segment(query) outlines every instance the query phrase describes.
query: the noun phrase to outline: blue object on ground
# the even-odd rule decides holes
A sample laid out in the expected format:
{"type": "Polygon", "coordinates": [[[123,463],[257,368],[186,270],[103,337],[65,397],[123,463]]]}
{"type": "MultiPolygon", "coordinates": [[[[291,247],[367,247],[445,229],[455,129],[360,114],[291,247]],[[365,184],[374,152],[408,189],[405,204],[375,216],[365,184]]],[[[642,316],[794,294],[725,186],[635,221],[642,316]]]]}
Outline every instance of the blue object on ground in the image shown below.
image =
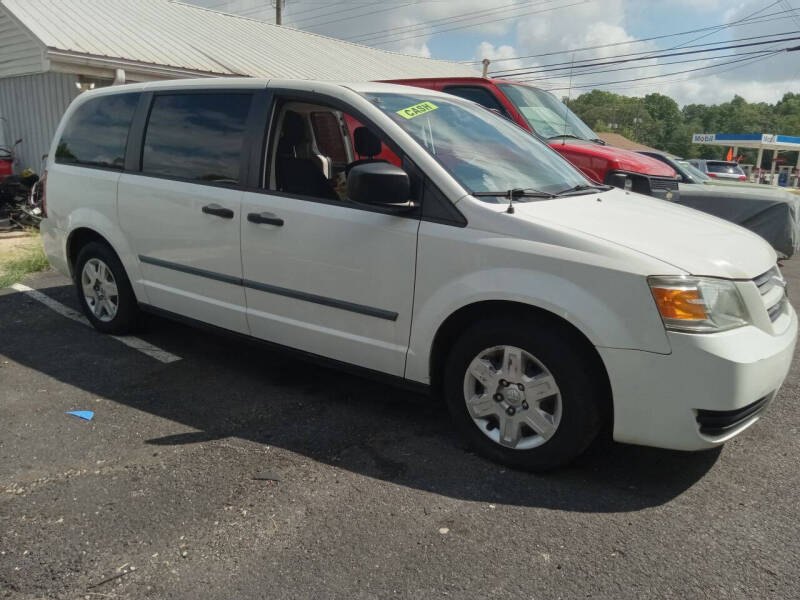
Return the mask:
{"type": "Polygon", "coordinates": [[[93,411],[84,411],[78,410],[80,411],[68,411],[66,414],[72,415],[80,418],[86,420],[92,420],[94,415],[93,411]]]}

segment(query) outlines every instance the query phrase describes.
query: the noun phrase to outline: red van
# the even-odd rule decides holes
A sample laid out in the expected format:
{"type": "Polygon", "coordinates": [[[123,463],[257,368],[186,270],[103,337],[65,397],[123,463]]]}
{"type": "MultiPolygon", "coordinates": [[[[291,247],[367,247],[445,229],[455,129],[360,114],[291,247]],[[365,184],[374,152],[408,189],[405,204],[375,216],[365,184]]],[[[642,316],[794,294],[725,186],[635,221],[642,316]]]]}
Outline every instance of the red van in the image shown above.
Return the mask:
{"type": "Polygon", "coordinates": [[[501,79],[460,77],[396,80],[390,82],[446,92],[476,102],[505,116],[544,139],[556,150],[593,180],[669,200],[677,199],[678,181],[675,171],[667,165],[644,155],[607,145],[565,105],[549,93],[531,86],[501,79]]]}

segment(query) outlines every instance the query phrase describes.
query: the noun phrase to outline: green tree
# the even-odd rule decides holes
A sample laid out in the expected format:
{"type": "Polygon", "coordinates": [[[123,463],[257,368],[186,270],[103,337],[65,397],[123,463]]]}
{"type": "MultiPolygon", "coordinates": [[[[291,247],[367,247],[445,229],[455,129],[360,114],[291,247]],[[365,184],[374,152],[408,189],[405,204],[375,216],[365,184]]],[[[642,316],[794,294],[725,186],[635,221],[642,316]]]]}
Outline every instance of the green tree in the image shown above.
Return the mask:
{"type": "MultiPolygon", "coordinates": [[[[639,98],[598,90],[593,90],[567,102],[571,109],[594,130],[600,132],[614,131],[639,142],[679,156],[717,158],[728,151],[723,147],[692,144],[692,133],[776,133],[800,137],[800,94],[787,93],[776,104],[762,103],[749,103],[742,97],[736,96],[730,101],[716,105],[690,104],[682,108],[671,98],[661,93],[652,93],[639,98]]],[[[755,161],[756,151],[742,150],[748,162],[755,161]]],[[[796,153],[788,153],[786,157],[793,165],[797,159],[796,153]]],[[[765,165],[769,164],[771,157],[765,157],[765,165]]]]}

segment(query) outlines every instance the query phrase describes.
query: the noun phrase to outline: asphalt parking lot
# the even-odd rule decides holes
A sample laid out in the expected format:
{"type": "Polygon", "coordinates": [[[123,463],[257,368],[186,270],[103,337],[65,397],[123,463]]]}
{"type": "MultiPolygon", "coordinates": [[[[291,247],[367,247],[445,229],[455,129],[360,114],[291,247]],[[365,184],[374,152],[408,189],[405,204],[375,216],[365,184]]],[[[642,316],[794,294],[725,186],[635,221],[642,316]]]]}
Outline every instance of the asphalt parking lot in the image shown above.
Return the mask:
{"type": "MultiPolygon", "coordinates": [[[[719,451],[689,454],[599,442],[571,468],[543,476],[514,472],[470,454],[450,428],[444,408],[425,398],[153,317],[140,337],[181,360],[164,361],[73,321],[25,293],[0,289],[0,597],[7,598],[487,598],[796,598],[800,569],[800,470],[800,379],[796,361],[782,392],[759,423],[719,451]],[[64,414],[72,410],[94,410],[91,422],[64,414]],[[280,481],[253,479],[264,471],[280,481]]],[[[60,303],[78,309],[67,279],[46,272],[24,282],[60,303]]],[[[800,259],[783,265],[792,289],[800,289],[800,259]]]]}

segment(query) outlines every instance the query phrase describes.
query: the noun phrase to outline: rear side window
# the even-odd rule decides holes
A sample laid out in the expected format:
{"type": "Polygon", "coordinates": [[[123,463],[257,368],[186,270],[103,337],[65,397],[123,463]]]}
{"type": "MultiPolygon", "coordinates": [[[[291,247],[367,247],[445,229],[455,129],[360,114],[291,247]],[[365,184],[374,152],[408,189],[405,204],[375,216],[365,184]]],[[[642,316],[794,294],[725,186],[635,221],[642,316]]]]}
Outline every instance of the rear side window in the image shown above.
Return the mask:
{"type": "Polygon", "coordinates": [[[448,86],[443,89],[443,91],[477,103],[487,108],[499,111],[502,115],[507,115],[507,111],[492,93],[485,88],[473,86],[448,86]]]}
{"type": "Polygon", "coordinates": [[[240,182],[240,165],[246,125],[252,94],[222,93],[158,95],[154,98],[146,131],[142,157],[142,169],[144,173],[205,182],[236,184],[240,182]]]}
{"type": "Polygon", "coordinates": [[[66,126],[57,146],[55,159],[57,163],[99,167],[121,170],[124,165],[125,151],[129,129],[139,98],[139,93],[129,93],[104,96],[89,100],[76,109],[66,126]]]}

